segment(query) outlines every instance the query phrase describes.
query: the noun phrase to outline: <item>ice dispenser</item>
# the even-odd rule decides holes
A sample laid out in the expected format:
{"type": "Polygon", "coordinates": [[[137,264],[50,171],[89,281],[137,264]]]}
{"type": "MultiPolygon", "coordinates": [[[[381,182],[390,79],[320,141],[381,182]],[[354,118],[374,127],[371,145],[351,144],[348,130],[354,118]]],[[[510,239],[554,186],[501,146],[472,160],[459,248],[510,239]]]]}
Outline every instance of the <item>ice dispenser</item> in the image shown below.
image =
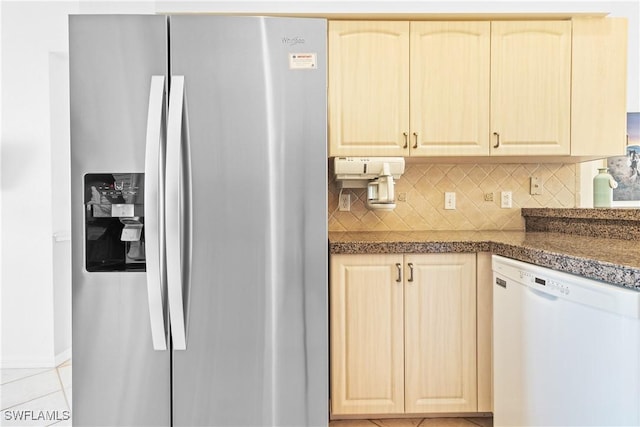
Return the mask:
{"type": "Polygon", "coordinates": [[[144,214],[144,173],[114,173],[112,174],[89,174],[85,175],[84,187],[85,191],[85,235],[86,269],[90,272],[125,271],[145,271],[144,214]]]}

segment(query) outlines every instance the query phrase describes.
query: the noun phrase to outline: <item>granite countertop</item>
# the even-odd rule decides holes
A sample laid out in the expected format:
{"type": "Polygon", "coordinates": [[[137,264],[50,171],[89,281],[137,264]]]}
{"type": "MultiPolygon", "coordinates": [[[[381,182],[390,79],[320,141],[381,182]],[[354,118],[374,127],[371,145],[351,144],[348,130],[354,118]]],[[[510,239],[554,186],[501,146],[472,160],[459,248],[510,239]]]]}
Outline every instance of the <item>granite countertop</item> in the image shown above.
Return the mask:
{"type": "Polygon", "coordinates": [[[470,252],[488,252],[562,271],[635,289],[640,291],[640,246],[637,241],[594,237],[552,232],[484,231],[392,231],[388,232],[329,232],[329,249],[331,254],[417,253],[470,252]]]}
{"type": "Polygon", "coordinates": [[[588,220],[609,220],[640,221],[640,209],[636,208],[549,208],[521,208],[522,216],[557,218],[590,219],[588,220]]]}

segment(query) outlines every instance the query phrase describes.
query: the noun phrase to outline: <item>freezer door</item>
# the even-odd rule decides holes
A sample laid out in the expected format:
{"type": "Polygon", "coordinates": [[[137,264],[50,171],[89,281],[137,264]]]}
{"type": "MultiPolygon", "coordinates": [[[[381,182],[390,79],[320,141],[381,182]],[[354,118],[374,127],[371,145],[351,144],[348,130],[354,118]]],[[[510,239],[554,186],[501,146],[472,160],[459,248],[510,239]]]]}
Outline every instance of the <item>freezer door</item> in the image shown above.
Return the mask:
{"type": "MultiPolygon", "coordinates": [[[[84,177],[94,173],[105,177],[123,174],[141,174],[145,172],[145,145],[152,75],[166,76],[168,62],[166,16],[89,16],[78,15],[69,17],[70,55],[72,250],[73,424],[83,426],[170,426],[170,350],[156,351],[154,345],[160,348],[165,345],[162,320],[152,340],[149,304],[145,268],[150,268],[150,264],[136,264],[137,271],[88,272],[85,266],[87,239],[99,239],[101,231],[98,225],[91,230],[92,236],[85,236],[85,215],[91,214],[92,206],[85,203],[84,177]]],[[[126,237],[110,239],[110,246],[124,246],[126,237]]],[[[118,226],[119,219],[107,218],[103,220],[118,226]]],[[[150,230],[143,229],[142,233],[149,239],[150,230]]],[[[156,90],[155,98],[162,97],[162,90],[156,90]]],[[[156,111],[156,118],[161,119],[163,111],[156,111]]],[[[163,313],[162,306],[156,312],[163,313]]]]}
{"type": "Polygon", "coordinates": [[[327,248],[326,65],[326,20],[312,19],[199,16],[171,16],[171,75],[183,77],[187,99],[191,163],[191,210],[192,228],[190,280],[183,282],[186,324],[186,350],[173,350],[174,426],[326,426],[328,421],[327,292],[327,248]]]}

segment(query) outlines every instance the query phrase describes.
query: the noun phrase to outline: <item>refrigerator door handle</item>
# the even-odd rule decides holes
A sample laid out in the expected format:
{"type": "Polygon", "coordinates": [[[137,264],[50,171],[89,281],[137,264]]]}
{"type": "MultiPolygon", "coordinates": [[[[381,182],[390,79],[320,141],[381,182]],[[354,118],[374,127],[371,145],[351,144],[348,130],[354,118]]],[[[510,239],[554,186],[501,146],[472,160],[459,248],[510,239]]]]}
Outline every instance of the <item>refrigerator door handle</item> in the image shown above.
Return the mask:
{"type": "Polygon", "coordinates": [[[145,226],[146,266],[147,289],[152,341],[154,350],[167,350],[167,335],[165,327],[164,292],[165,287],[164,272],[163,219],[163,200],[162,195],[164,178],[163,174],[164,154],[165,88],[165,76],[152,76],[150,90],[146,137],[145,164],[144,210],[145,226]]]}
{"type": "Polygon", "coordinates": [[[184,76],[171,76],[167,133],[166,202],[165,208],[167,228],[166,232],[168,291],[169,309],[171,324],[171,332],[174,350],[186,350],[188,306],[190,283],[192,227],[191,208],[191,171],[189,130],[184,76]]]}

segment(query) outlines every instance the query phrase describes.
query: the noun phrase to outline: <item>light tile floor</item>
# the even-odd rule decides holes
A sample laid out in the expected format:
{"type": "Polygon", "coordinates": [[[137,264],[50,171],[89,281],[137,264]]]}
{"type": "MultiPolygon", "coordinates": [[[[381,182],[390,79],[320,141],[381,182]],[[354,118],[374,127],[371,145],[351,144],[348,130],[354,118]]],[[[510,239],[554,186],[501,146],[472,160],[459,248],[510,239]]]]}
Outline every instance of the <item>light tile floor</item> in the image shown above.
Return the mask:
{"type": "Polygon", "coordinates": [[[70,360],[55,368],[29,369],[2,369],[0,379],[0,426],[54,426],[58,427],[71,426],[71,408],[72,386],[71,379],[72,365],[70,360]]]}
{"type": "Polygon", "coordinates": [[[493,419],[490,417],[470,417],[466,418],[421,418],[399,419],[354,420],[339,420],[331,421],[328,427],[493,427],[493,419]]]}
{"type": "MultiPolygon", "coordinates": [[[[63,427],[72,425],[71,414],[72,383],[71,385],[72,365],[70,360],[55,368],[31,369],[2,369],[0,387],[0,426],[13,426],[17,427],[28,426],[48,426],[63,427]]],[[[330,422],[329,427],[493,427],[493,418],[470,417],[466,418],[426,418],[359,420],[336,420],[330,422]]]]}

